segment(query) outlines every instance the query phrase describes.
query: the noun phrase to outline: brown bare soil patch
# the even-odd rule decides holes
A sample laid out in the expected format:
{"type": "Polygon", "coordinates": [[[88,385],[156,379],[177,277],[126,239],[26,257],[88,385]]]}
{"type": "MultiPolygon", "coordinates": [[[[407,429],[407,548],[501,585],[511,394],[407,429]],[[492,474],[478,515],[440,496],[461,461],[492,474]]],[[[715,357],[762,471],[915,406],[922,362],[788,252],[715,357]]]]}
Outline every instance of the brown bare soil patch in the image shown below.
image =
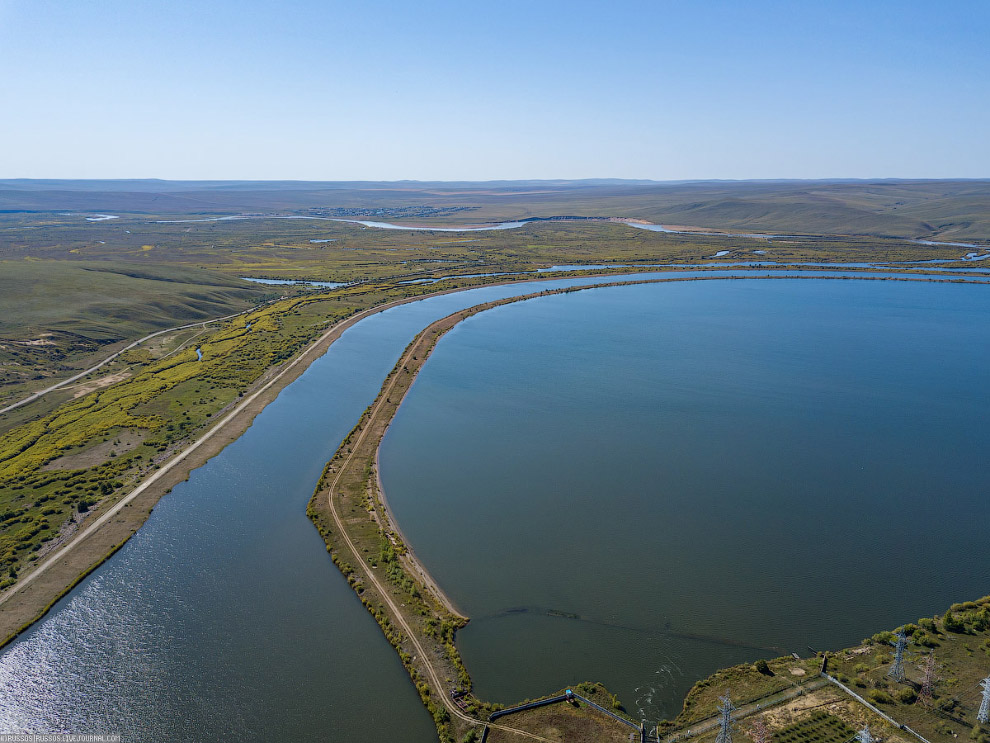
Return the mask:
{"type": "Polygon", "coordinates": [[[104,462],[111,457],[131,450],[140,445],[148,433],[134,428],[120,432],[117,437],[94,445],[76,453],[64,455],[48,463],[41,469],[50,471],[84,469],[96,466],[104,462]]]}
{"type": "Polygon", "coordinates": [[[94,380],[83,382],[73,386],[73,392],[72,397],[77,398],[94,391],[124,380],[130,376],[130,371],[125,369],[115,373],[104,376],[94,380]]]}
{"type": "Polygon", "coordinates": [[[42,334],[38,339],[16,342],[21,345],[32,346],[52,346],[56,345],[52,339],[52,334],[42,334]]]}

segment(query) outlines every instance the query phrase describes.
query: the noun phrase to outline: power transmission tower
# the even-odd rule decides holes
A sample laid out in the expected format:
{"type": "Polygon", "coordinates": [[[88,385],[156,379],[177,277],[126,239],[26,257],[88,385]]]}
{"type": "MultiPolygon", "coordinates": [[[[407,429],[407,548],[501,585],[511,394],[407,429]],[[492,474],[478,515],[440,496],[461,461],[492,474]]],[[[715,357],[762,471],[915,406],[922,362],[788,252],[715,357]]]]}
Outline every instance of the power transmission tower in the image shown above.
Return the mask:
{"type": "Polygon", "coordinates": [[[858,732],[856,736],[858,743],[874,743],[874,739],[871,734],[868,725],[858,732]]]}
{"type": "Polygon", "coordinates": [[[986,724],[990,719],[990,676],[981,681],[980,685],[983,690],[981,705],[977,716],[978,722],[986,724]]]}
{"type": "Polygon", "coordinates": [[[752,724],[749,729],[749,735],[754,743],[773,743],[773,734],[766,721],[761,717],[752,724]]]}
{"type": "Polygon", "coordinates": [[[886,675],[894,680],[899,682],[904,680],[905,676],[903,667],[904,653],[907,643],[907,637],[903,630],[896,635],[894,659],[886,675]]]}
{"type": "Polygon", "coordinates": [[[937,665],[934,650],[927,655],[923,670],[923,675],[918,696],[918,701],[926,708],[930,707],[933,703],[935,688],[939,679],[937,665]]]}
{"type": "Polygon", "coordinates": [[[720,714],[719,728],[719,732],[714,743],[732,743],[732,735],[731,726],[735,721],[731,713],[737,709],[731,702],[727,692],[724,696],[719,698],[718,710],[720,714]]]}

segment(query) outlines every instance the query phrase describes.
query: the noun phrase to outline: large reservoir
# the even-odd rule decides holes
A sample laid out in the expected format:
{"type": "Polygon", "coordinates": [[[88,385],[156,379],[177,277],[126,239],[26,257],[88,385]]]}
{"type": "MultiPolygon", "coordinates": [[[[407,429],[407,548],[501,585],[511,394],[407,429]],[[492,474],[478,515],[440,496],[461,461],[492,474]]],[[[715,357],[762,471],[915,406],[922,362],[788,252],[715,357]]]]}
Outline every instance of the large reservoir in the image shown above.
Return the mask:
{"type": "Polygon", "coordinates": [[[990,448],[986,375],[990,362],[989,294],[984,287],[852,281],[707,282],[610,288],[513,304],[468,319],[441,341],[422,371],[385,440],[381,463],[387,495],[406,535],[435,577],[473,621],[459,637],[480,696],[507,703],[588,679],[604,681],[639,716],[652,720],[675,715],[690,684],[722,666],[769,656],[848,646],[871,634],[988,592],[984,551],[990,479],[982,454],[990,448]]]}

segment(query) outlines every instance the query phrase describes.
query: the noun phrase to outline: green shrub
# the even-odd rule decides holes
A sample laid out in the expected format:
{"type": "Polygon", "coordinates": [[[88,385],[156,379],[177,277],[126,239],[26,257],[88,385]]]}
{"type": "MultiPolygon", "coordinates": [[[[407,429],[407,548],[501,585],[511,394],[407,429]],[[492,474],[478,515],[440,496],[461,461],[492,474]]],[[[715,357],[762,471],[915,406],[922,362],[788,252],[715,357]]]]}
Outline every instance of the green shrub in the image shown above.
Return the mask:
{"type": "Polygon", "coordinates": [[[775,675],[769,666],[765,659],[759,659],[754,665],[754,669],[758,672],[764,675],[769,676],[773,676],[775,675]]]}
{"type": "Polygon", "coordinates": [[[917,694],[914,689],[910,687],[906,687],[897,692],[897,700],[905,704],[913,704],[917,699],[917,694]]]}
{"type": "Polygon", "coordinates": [[[966,630],[965,624],[953,614],[951,610],[946,612],[943,618],[943,626],[946,631],[954,633],[964,633],[966,630]]]}
{"type": "Polygon", "coordinates": [[[869,701],[875,704],[892,704],[894,700],[887,692],[877,689],[869,690],[868,697],[869,701]]]}
{"type": "Polygon", "coordinates": [[[939,710],[949,713],[953,712],[959,704],[959,700],[955,698],[949,698],[939,702],[937,706],[939,710]]]}

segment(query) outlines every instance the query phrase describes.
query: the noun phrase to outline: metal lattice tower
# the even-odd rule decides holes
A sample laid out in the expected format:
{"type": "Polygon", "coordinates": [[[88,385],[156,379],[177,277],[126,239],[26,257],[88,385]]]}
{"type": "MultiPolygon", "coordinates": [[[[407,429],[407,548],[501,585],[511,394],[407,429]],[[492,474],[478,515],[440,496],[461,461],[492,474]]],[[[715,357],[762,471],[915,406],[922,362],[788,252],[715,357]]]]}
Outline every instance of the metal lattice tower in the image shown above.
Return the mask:
{"type": "Polygon", "coordinates": [[[868,725],[858,732],[856,738],[859,743],[874,743],[874,739],[871,734],[868,725]]]}
{"type": "Polygon", "coordinates": [[[732,735],[731,726],[735,721],[731,713],[737,709],[731,702],[727,692],[726,695],[719,698],[718,710],[720,714],[719,727],[719,732],[714,743],[732,743],[732,735]]]}
{"type": "Polygon", "coordinates": [[[923,675],[918,695],[918,700],[924,707],[930,707],[934,698],[935,688],[938,681],[938,673],[936,660],[934,652],[930,652],[927,656],[923,669],[923,675]]]}
{"type": "Polygon", "coordinates": [[[759,718],[750,726],[749,735],[754,743],[773,743],[773,734],[764,718],[759,718]]]}
{"type": "Polygon", "coordinates": [[[977,716],[978,722],[986,724],[990,719],[990,677],[986,677],[980,684],[982,690],[983,688],[981,705],[977,716]]]}
{"type": "Polygon", "coordinates": [[[894,659],[886,675],[898,682],[905,680],[905,675],[903,665],[904,653],[907,643],[907,637],[903,630],[896,635],[894,659]]]}

